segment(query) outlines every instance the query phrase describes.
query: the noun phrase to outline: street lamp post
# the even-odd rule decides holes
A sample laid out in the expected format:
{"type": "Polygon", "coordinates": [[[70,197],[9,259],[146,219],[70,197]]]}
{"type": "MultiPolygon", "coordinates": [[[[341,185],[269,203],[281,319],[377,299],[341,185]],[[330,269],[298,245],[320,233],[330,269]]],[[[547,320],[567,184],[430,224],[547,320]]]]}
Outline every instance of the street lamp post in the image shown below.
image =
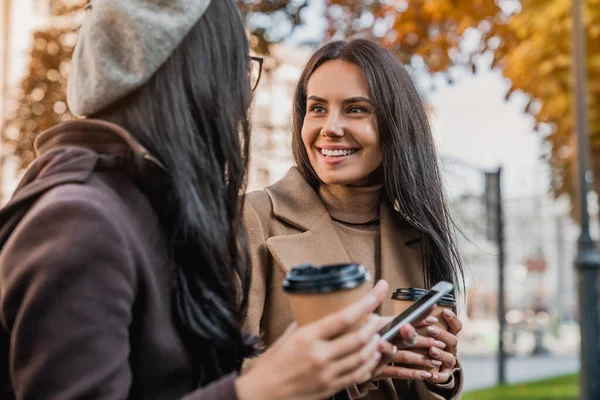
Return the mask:
{"type": "Polygon", "coordinates": [[[502,385],[506,383],[506,355],[504,339],[506,329],[505,288],[505,264],[506,256],[505,251],[503,206],[502,195],[502,167],[499,167],[495,172],[485,172],[485,183],[486,208],[488,219],[488,239],[492,239],[496,242],[498,249],[498,306],[497,310],[499,327],[498,332],[497,375],[497,381],[498,385],[502,385]]]}
{"type": "Polygon", "coordinates": [[[496,243],[498,250],[498,306],[497,310],[499,327],[498,332],[497,373],[497,384],[502,385],[506,383],[506,353],[504,343],[504,336],[506,328],[505,309],[505,264],[506,258],[504,234],[504,219],[502,193],[502,167],[498,167],[495,171],[491,171],[485,170],[477,166],[461,160],[449,157],[443,157],[444,159],[469,170],[475,171],[483,175],[485,182],[485,187],[486,229],[485,235],[487,239],[496,243]]]}
{"type": "Polygon", "coordinates": [[[574,66],[575,88],[574,105],[577,134],[579,170],[579,193],[581,225],[581,232],[578,242],[578,253],[576,261],[576,267],[579,279],[579,309],[581,332],[581,361],[580,382],[581,400],[600,400],[600,332],[600,325],[598,297],[598,273],[600,269],[600,255],[590,234],[590,219],[587,200],[588,189],[591,178],[591,173],[589,169],[589,147],[587,105],[587,84],[585,30],[583,19],[583,8],[581,0],[572,0],[573,24],[574,66]]]}

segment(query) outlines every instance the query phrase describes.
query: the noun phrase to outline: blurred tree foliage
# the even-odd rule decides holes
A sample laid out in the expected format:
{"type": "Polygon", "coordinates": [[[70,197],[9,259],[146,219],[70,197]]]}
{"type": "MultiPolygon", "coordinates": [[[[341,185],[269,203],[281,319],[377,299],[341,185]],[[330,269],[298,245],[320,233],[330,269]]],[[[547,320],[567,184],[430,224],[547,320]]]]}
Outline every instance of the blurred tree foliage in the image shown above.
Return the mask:
{"type": "MultiPolygon", "coordinates": [[[[56,124],[73,118],[66,104],[66,86],[70,61],[87,0],[50,0],[51,20],[47,27],[34,32],[33,43],[30,54],[30,63],[14,99],[8,103],[1,131],[3,142],[3,154],[15,154],[20,160],[20,167],[24,168],[34,159],[33,142],[38,133],[56,124]]],[[[302,9],[307,6],[308,1],[267,0],[236,0],[240,10],[245,18],[251,31],[251,44],[255,52],[267,53],[269,44],[283,40],[301,22],[299,16],[302,9]]]]}
{"type": "MultiPolygon", "coordinates": [[[[552,145],[553,188],[556,194],[573,192],[574,152],[571,90],[571,35],[570,0],[324,0],[327,25],[326,37],[362,36],[376,40],[393,50],[407,64],[431,74],[444,73],[454,65],[465,65],[475,71],[477,56],[487,52],[494,53],[492,66],[498,68],[514,83],[506,97],[519,90],[529,95],[531,100],[524,111],[534,116],[538,124],[550,127],[547,139],[552,145]],[[464,36],[468,31],[473,42],[465,46],[464,36]]],[[[15,100],[8,108],[2,134],[5,141],[5,152],[14,152],[21,160],[21,167],[26,166],[33,158],[33,140],[39,132],[57,123],[71,118],[65,102],[66,77],[85,0],[50,0],[54,20],[47,28],[35,32],[29,68],[21,84],[15,100]]],[[[236,0],[251,33],[251,46],[256,53],[268,53],[269,45],[284,40],[299,26],[306,22],[303,11],[311,0],[236,0]]],[[[588,60],[590,99],[590,128],[596,159],[600,160],[600,0],[587,0],[586,22],[588,37],[588,60]]],[[[600,162],[596,162],[596,176],[600,176],[600,162]]]]}
{"type": "MultiPolygon", "coordinates": [[[[521,0],[516,3],[513,11],[505,20],[491,27],[482,41],[495,52],[492,67],[497,67],[513,83],[506,98],[516,91],[522,91],[531,99],[523,111],[535,117],[539,127],[545,126],[548,133],[546,137],[552,148],[549,161],[552,171],[552,189],[555,195],[566,193],[573,197],[577,192],[578,182],[576,178],[577,164],[575,130],[573,114],[572,25],[572,0],[521,0]]],[[[585,0],[584,19],[587,35],[588,102],[590,135],[591,139],[596,192],[600,194],[600,0],[585,0]]],[[[577,202],[572,202],[574,216],[578,216],[577,202]]]]}
{"type": "Polygon", "coordinates": [[[328,22],[328,36],[335,37],[361,36],[376,40],[397,53],[404,63],[430,73],[446,72],[451,66],[458,65],[467,66],[472,69],[476,68],[474,60],[477,54],[467,49],[463,40],[465,33],[470,32],[474,38],[487,34],[492,26],[503,20],[502,11],[495,0],[368,0],[329,0],[326,15],[328,22]]]}
{"type": "Polygon", "coordinates": [[[76,31],[78,25],[77,16],[78,11],[82,9],[85,1],[58,1],[52,0],[50,4],[51,15],[56,19],[56,23],[45,29],[34,32],[33,43],[30,55],[30,63],[14,99],[9,100],[2,128],[3,154],[13,154],[19,157],[22,168],[34,159],[33,142],[38,133],[58,123],[72,118],[66,104],[66,87],[69,62],[77,38],[76,31]]]}
{"type": "MultiPolygon", "coordinates": [[[[412,63],[432,73],[446,71],[451,65],[468,63],[474,67],[472,57],[460,51],[462,35],[470,28],[487,30],[498,17],[500,10],[493,0],[417,0],[403,1],[325,0],[325,16],[328,23],[327,37],[365,36],[379,41],[393,50],[407,63],[412,63]]],[[[33,141],[38,133],[60,122],[73,118],[66,107],[66,87],[69,64],[86,0],[50,0],[52,20],[48,27],[35,32],[31,54],[31,62],[14,101],[8,107],[2,131],[5,146],[4,151],[17,155],[21,161],[21,167],[27,166],[34,156],[33,141]]],[[[310,0],[235,0],[251,33],[251,44],[253,51],[264,54],[268,53],[269,45],[284,40],[299,26],[305,22],[301,17],[310,0]]]]}

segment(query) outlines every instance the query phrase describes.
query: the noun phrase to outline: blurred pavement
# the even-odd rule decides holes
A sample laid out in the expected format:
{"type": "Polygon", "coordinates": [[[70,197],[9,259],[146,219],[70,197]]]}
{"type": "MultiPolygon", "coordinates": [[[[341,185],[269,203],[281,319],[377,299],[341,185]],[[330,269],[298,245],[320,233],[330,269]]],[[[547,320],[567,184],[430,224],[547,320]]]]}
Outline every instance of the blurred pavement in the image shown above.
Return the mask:
{"type": "MultiPolygon", "coordinates": [[[[506,370],[506,374],[508,383],[516,383],[537,380],[574,373],[579,371],[579,357],[576,355],[548,355],[550,356],[526,357],[515,357],[507,359],[506,370]]],[[[468,391],[495,386],[497,381],[497,361],[495,357],[491,356],[460,356],[465,378],[465,391],[468,391]]]]}

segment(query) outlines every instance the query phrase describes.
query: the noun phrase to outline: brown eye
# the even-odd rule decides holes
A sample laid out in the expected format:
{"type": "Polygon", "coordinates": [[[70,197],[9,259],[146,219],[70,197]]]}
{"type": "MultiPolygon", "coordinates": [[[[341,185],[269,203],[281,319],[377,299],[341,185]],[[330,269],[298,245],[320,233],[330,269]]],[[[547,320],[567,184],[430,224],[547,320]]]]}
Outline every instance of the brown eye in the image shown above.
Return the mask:
{"type": "Polygon", "coordinates": [[[317,113],[321,113],[325,112],[325,108],[320,105],[314,105],[309,108],[310,113],[311,112],[317,113]]]}
{"type": "Polygon", "coordinates": [[[365,108],[357,106],[352,106],[348,108],[347,112],[352,114],[368,112],[367,111],[365,108]]]}

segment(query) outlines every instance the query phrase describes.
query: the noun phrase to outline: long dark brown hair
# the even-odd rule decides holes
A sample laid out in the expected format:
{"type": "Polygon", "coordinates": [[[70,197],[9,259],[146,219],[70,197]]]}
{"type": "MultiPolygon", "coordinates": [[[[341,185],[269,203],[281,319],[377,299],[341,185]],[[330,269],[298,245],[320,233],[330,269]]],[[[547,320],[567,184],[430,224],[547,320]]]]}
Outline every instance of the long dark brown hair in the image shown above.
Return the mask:
{"type": "Polygon", "coordinates": [[[313,73],[328,60],[341,60],[360,66],[368,85],[371,99],[374,103],[383,158],[382,166],[384,189],[391,203],[401,217],[421,232],[421,246],[424,262],[426,286],[431,286],[441,280],[452,281],[460,294],[464,287],[464,274],[455,234],[456,228],[447,202],[439,166],[439,161],[424,102],[411,77],[398,58],[385,48],[368,40],[357,39],[348,41],[333,41],[323,46],[310,58],[299,79],[294,96],[293,117],[293,154],[299,170],[311,185],[316,188],[320,183],[318,176],[311,165],[301,135],[306,111],[308,82],[313,73]]]}
{"type": "Polygon", "coordinates": [[[251,95],[249,76],[249,46],[241,18],[232,0],[213,0],[205,13],[169,58],[148,82],[130,96],[93,117],[117,123],[131,132],[166,168],[166,172],[160,171],[151,164],[138,159],[132,162],[137,182],[147,192],[161,219],[175,271],[173,279],[175,314],[193,358],[198,384],[204,385],[240,368],[242,360],[253,352],[255,339],[242,333],[242,326],[246,311],[249,286],[249,262],[245,232],[242,223],[242,199],[240,195],[245,186],[250,130],[248,117],[251,95]]]}

